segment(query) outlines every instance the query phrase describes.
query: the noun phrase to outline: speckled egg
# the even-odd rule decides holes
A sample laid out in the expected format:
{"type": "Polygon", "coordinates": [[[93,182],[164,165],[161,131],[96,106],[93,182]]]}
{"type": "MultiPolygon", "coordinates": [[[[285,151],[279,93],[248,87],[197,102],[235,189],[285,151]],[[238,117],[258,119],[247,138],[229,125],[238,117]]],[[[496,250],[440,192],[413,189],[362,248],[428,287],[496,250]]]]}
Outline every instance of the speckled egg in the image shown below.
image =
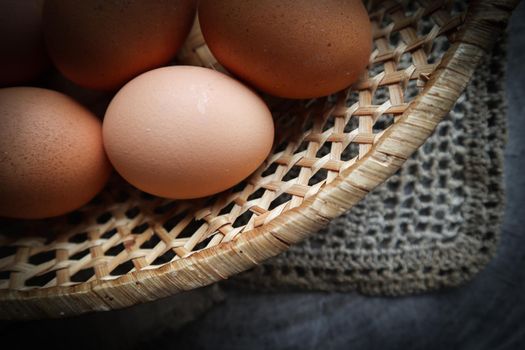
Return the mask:
{"type": "Polygon", "coordinates": [[[42,218],[60,215],[76,209],[88,202],[100,191],[106,182],[111,171],[111,167],[104,153],[100,120],[79,104],[65,95],[54,91],[40,88],[17,87],[0,89],[0,216],[16,218],[42,218]]]}
{"type": "Polygon", "coordinates": [[[310,98],[328,95],[347,87],[357,80],[368,63],[372,45],[372,33],[368,14],[361,0],[315,0],[293,1],[271,0],[230,0],[226,1],[200,0],[198,9],[200,25],[207,45],[220,63],[231,72],[261,90],[275,96],[291,98],[310,98]]]}
{"type": "Polygon", "coordinates": [[[174,57],[189,32],[195,16],[196,0],[136,0],[132,1],[104,0],[74,1],[66,0],[46,0],[44,7],[44,28],[46,42],[50,57],[63,75],[77,84],[89,88],[101,90],[114,90],[138,74],[165,64],[174,57]]]}

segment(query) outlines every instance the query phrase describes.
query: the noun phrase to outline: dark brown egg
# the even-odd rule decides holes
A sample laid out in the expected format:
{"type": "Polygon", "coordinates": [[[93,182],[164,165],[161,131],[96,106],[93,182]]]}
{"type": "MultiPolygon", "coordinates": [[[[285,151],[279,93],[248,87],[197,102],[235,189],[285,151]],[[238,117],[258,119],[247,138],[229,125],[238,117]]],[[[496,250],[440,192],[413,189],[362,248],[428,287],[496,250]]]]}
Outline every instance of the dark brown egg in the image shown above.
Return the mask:
{"type": "Polygon", "coordinates": [[[200,0],[198,13],[202,31],[209,48],[220,63],[233,73],[269,94],[291,98],[309,98],[327,95],[344,88],[356,81],[368,63],[372,44],[371,26],[367,12],[361,0],[315,0],[293,1],[269,0],[230,0],[226,1],[200,0]]]}
{"type": "Polygon", "coordinates": [[[103,149],[101,121],[79,104],[63,94],[51,90],[36,88],[16,87],[0,89],[0,216],[16,218],[44,218],[63,214],[78,208],[94,197],[102,188],[108,179],[111,169],[103,149]]]}
{"type": "Polygon", "coordinates": [[[44,7],[44,26],[47,47],[52,60],[63,75],[79,85],[89,88],[103,90],[111,90],[119,87],[138,74],[165,64],[174,57],[188,33],[194,20],[196,5],[196,0],[137,0],[133,1],[103,0],[75,1],[67,0],[47,0],[44,7]]]}
{"type": "Polygon", "coordinates": [[[42,25],[42,14],[43,0],[1,0],[0,6],[0,86],[16,85],[37,78],[45,69],[49,67],[49,61],[45,49],[42,25]]]}

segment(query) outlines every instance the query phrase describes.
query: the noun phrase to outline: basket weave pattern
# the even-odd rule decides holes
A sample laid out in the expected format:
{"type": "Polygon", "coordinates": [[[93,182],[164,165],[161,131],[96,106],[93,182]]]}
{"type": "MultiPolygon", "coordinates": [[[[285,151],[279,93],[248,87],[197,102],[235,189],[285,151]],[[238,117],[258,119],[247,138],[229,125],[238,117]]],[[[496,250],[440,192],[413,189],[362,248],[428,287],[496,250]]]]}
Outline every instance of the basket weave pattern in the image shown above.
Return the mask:
{"type": "MultiPolygon", "coordinates": [[[[394,0],[369,6],[375,44],[368,69],[359,81],[347,90],[326,98],[304,101],[272,100],[277,133],[274,148],[265,162],[250,178],[228,191],[212,197],[189,201],[173,201],[144,194],[115,177],[104,192],[88,205],[68,216],[35,222],[7,222],[0,231],[0,308],[2,316],[11,318],[54,317],[123,307],[205,285],[245,270],[278,253],[324,226],[332,218],[344,212],[392,174],[431,133],[439,121],[450,109],[492,41],[495,29],[491,25],[504,23],[515,3],[511,1],[494,1],[481,4],[467,15],[449,1],[424,1],[408,5],[394,0]],[[444,57],[436,57],[436,44],[451,46],[444,57]],[[420,88],[416,96],[404,93],[411,83],[420,88]],[[430,19],[431,26],[420,26],[423,18],[430,19]],[[10,229],[18,234],[1,233],[10,229]]],[[[205,46],[193,34],[188,42],[191,51],[197,53],[194,63],[220,69],[205,46]]]]}

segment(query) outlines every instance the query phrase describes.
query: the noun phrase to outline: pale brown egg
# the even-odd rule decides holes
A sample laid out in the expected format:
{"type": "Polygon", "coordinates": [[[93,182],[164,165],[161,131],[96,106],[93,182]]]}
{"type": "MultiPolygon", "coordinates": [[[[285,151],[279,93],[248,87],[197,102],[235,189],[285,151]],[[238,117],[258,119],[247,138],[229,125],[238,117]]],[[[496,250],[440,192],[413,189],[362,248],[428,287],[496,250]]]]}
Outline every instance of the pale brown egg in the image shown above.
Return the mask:
{"type": "Polygon", "coordinates": [[[42,218],[60,215],[76,209],[88,202],[100,191],[108,179],[111,168],[103,150],[101,121],[79,104],[65,95],[54,91],[40,88],[17,87],[0,89],[0,216],[16,218],[42,218]]]}
{"type": "Polygon", "coordinates": [[[328,95],[347,87],[357,80],[368,63],[372,45],[371,26],[367,12],[361,0],[315,0],[293,1],[271,0],[230,0],[226,1],[200,0],[198,9],[199,19],[205,41],[213,54],[224,67],[239,77],[261,90],[275,96],[291,98],[310,98],[328,95]]]}
{"type": "Polygon", "coordinates": [[[221,73],[205,68],[186,66],[176,66],[157,69],[143,74],[132,80],[119,91],[108,107],[103,124],[104,145],[109,158],[115,168],[126,180],[143,191],[163,197],[178,199],[197,198],[217,193],[237,184],[256,170],[270,152],[274,135],[274,126],[270,111],[258,96],[239,82],[221,73]]]}
{"type": "Polygon", "coordinates": [[[15,85],[29,81],[36,78],[50,66],[45,48],[42,24],[42,14],[43,0],[1,0],[0,6],[0,86],[15,85]]]}
{"type": "Polygon", "coordinates": [[[46,0],[44,8],[44,24],[46,43],[51,59],[64,76],[81,86],[94,89],[111,90],[119,87],[138,74],[165,64],[174,57],[189,32],[195,16],[196,0],[137,0],[133,1],[103,0],[75,1],[65,0],[46,0]]]}

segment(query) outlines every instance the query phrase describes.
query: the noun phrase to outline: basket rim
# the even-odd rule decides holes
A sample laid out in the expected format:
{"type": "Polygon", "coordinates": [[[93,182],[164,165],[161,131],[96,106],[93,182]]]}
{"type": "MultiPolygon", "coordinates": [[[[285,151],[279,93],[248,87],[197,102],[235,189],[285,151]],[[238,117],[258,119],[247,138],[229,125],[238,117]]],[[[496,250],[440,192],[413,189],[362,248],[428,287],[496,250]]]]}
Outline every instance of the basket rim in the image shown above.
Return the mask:
{"type": "Polygon", "coordinates": [[[88,312],[116,309],[172,295],[182,291],[204,286],[228,278],[286,250],[290,245],[298,242],[311,235],[350,208],[374,188],[392,175],[417,148],[431,135],[437,125],[448,113],[466,86],[482,58],[498,38],[518,0],[478,0],[469,4],[467,15],[461,31],[443,57],[440,63],[431,75],[422,92],[417,96],[395,124],[391,126],[365,156],[339,174],[335,180],[323,188],[316,194],[306,199],[297,207],[286,211],[268,223],[245,232],[232,240],[194,253],[187,257],[168,263],[153,270],[142,270],[131,272],[111,280],[95,280],[72,286],[55,286],[41,289],[19,290],[0,289],[0,318],[21,319],[70,316],[88,312]]]}

